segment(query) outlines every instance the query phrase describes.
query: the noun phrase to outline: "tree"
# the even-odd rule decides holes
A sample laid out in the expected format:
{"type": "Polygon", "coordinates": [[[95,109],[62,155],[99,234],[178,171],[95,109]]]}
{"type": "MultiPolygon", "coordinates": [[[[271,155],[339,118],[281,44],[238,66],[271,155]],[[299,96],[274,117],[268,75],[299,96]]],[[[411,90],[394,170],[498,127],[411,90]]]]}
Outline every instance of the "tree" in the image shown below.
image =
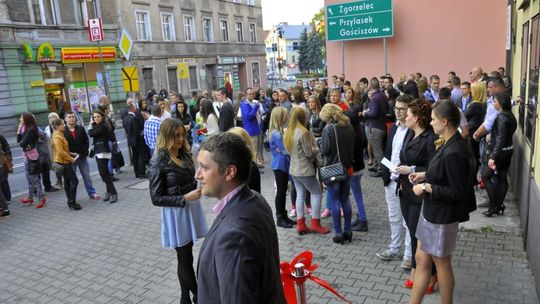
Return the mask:
{"type": "Polygon", "coordinates": [[[298,50],[299,58],[298,56],[298,61],[299,69],[302,73],[309,72],[310,68],[309,61],[309,50],[310,48],[308,40],[308,34],[307,29],[303,29],[305,30],[301,33],[300,40],[298,50]]]}
{"type": "Polygon", "coordinates": [[[308,63],[309,69],[317,73],[319,69],[323,68],[323,62],[322,64],[323,56],[323,51],[324,45],[319,35],[316,31],[312,30],[309,35],[308,40],[309,49],[308,54],[308,63]]]}
{"type": "Polygon", "coordinates": [[[322,42],[323,41],[324,42],[326,38],[326,24],[324,8],[325,7],[321,8],[319,12],[315,14],[311,21],[311,24],[314,29],[318,34],[322,42]]]}

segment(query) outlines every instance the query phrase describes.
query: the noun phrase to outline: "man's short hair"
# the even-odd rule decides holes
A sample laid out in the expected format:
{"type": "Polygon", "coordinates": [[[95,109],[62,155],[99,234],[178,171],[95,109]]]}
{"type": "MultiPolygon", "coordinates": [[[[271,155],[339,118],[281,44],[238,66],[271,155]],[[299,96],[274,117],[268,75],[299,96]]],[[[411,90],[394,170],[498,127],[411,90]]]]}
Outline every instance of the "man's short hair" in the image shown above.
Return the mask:
{"type": "Polygon", "coordinates": [[[394,81],[393,77],[389,76],[383,76],[382,79],[388,79],[390,83],[394,83],[394,81]]]}
{"type": "Polygon", "coordinates": [[[401,95],[396,98],[396,102],[399,102],[404,103],[408,105],[414,100],[413,96],[406,94],[402,94],[404,95],[401,95]]]}
{"type": "Polygon", "coordinates": [[[439,99],[441,100],[445,99],[450,99],[451,95],[451,90],[449,88],[445,87],[443,88],[441,88],[439,92],[439,99]]]}
{"type": "Polygon", "coordinates": [[[197,97],[198,96],[198,92],[196,91],[192,91],[191,94],[192,97],[197,97]]]}
{"type": "Polygon", "coordinates": [[[66,113],[65,111],[65,116],[73,114],[74,115],[76,114],[72,111],[67,111],[66,113]]]}
{"type": "Polygon", "coordinates": [[[252,154],[250,149],[242,137],[232,133],[225,132],[209,136],[201,143],[200,150],[208,151],[211,155],[211,159],[218,164],[218,169],[220,174],[223,174],[226,168],[231,165],[235,165],[237,170],[235,178],[236,182],[244,183],[248,181],[250,175],[252,154]]]}
{"type": "Polygon", "coordinates": [[[438,75],[431,75],[429,81],[430,79],[430,83],[434,80],[439,80],[440,82],[440,79],[438,75]]]}
{"type": "Polygon", "coordinates": [[[471,87],[471,83],[466,81],[462,83],[461,84],[461,85],[465,85],[466,86],[470,89],[471,87]]]}
{"type": "Polygon", "coordinates": [[[380,90],[380,84],[378,79],[374,77],[374,78],[371,79],[369,83],[369,88],[375,90],[380,90]]]}
{"type": "Polygon", "coordinates": [[[222,95],[227,95],[227,89],[225,87],[221,87],[217,89],[217,92],[221,94],[222,95]]]}
{"type": "Polygon", "coordinates": [[[490,78],[489,82],[491,82],[493,86],[498,86],[502,88],[505,88],[504,80],[500,77],[493,77],[495,78],[490,78]]]}
{"type": "Polygon", "coordinates": [[[451,78],[451,81],[452,85],[457,86],[461,84],[461,81],[459,77],[455,76],[451,78]]]}
{"type": "Polygon", "coordinates": [[[157,117],[161,117],[162,113],[162,110],[160,105],[159,104],[155,104],[154,106],[153,104],[151,111],[152,115],[156,116],[157,117]]]}

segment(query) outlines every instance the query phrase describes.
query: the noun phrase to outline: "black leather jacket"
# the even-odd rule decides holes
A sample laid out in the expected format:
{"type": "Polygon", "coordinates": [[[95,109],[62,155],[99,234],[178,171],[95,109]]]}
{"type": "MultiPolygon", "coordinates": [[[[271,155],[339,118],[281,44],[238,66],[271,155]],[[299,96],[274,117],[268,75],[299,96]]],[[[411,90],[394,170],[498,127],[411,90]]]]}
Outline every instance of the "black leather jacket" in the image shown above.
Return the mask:
{"type": "Polygon", "coordinates": [[[92,126],[92,128],[88,130],[88,136],[93,137],[94,151],[97,155],[97,153],[111,152],[111,147],[110,149],[109,141],[113,142],[114,132],[104,123],[99,123],[101,124],[96,124],[92,126]]]}
{"type": "Polygon", "coordinates": [[[194,178],[195,172],[195,167],[190,155],[183,153],[179,155],[181,166],[179,166],[171,160],[169,154],[160,149],[155,157],[152,158],[147,174],[149,179],[150,194],[153,205],[163,207],[185,207],[185,202],[184,195],[197,188],[197,183],[194,178]]]}
{"type": "Polygon", "coordinates": [[[505,167],[509,166],[510,158],[512,154],[513,140],[513,135],[517,127],[517,122],[512,112],[508,111],[501,111],[495,120],[491,133],[491,140],[489,146],[490,153],[489,158],[494,160],[496,165],[499,167],[505,167]]]}

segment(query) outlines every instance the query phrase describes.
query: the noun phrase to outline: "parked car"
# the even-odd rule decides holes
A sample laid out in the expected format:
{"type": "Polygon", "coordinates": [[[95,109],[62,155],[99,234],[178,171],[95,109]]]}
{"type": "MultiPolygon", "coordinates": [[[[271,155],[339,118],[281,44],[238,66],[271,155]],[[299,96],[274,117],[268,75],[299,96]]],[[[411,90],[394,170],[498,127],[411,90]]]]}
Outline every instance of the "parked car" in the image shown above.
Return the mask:
{"type": "Polygon", "coordinates": [[[285,75],[283,79],[286,81],[296,81],[296,76],[292,74],[287,74],[289,75],[285,75]]]}

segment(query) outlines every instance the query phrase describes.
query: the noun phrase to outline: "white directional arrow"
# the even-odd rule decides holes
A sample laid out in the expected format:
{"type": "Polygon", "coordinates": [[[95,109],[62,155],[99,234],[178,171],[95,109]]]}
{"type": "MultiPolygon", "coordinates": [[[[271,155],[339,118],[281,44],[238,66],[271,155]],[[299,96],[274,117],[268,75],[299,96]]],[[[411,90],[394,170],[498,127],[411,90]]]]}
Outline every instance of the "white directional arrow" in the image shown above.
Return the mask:
{"type": "Polygon", "coordinates": [[[383,29],[384,32],[388,32],[391,30],[389,29],[391,28],[387,27],[383,29]]]}
{"type": "Polygon", "coordinates": [[[333,12],[331,8],[328,9],[328,10],[331,15],[333,15],[333,12]]]}
{"type": "Polygon", "coordinates": [[[338,23],[334,22],[329,22],[329,25],[335,25],[338,23]]]}

